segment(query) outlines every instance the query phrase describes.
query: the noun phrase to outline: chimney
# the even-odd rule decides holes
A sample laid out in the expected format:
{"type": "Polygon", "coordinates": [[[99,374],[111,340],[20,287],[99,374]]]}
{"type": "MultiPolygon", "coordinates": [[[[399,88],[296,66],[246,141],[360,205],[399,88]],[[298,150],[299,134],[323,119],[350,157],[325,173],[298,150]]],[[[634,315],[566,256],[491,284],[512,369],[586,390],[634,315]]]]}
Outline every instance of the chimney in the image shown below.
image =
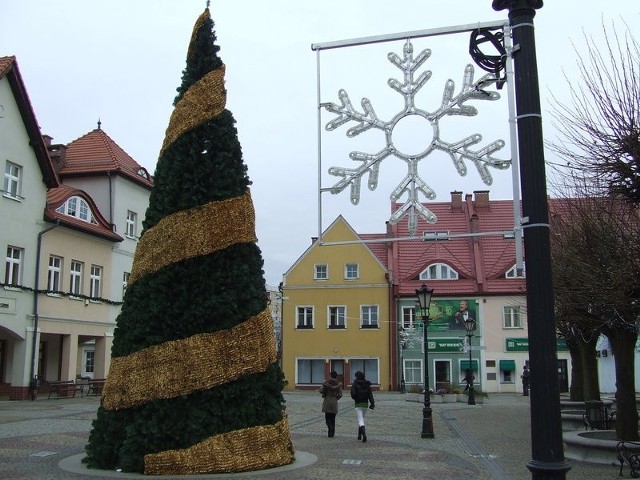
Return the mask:
{"type": "Polygon", "coordinates": [[[62,144],[51,144],[52,137],[48,137],[47,145],[47,149],[55,170],[59,173],[64,166],[66,157],[66,145],[62,144]]]}
{"type": "Polygon", "coordinates": [[[478,233],[479,229],[479,219],[478,215],[474,213],[474,214],[471,215],[470,222],[470,229],[471,233],[478,233]]]}
{"type": "Polygon", "coordinates": [[[43,134],[42,137],[46,147],[48,148],[52,146],[51,145],[53,137],[50,136],[46,134],[43,134]]]}
{"type": "Polygon", "coordinates": [[[483,208],[487,208],[490,206],[489,199],[489,193],[488,189],[483,191],[474,191],[475,201],[475,208],[478,209],[483,208]]]}
{"type": "Polygon", "coordinates": [[[454,212],[461,212],[462,210],[462,192],[460,191],[452,191],[451,194],[451,211],[454,212]]]}

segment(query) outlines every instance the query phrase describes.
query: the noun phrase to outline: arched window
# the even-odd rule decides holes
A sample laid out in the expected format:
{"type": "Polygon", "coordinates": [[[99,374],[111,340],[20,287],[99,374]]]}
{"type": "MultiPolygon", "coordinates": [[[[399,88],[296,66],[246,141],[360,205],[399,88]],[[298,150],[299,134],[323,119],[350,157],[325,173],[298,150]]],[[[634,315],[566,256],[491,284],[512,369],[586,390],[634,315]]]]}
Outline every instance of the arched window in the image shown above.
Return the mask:
{"type": "Polygon", "coordinates": [[[88,223],[94,224],[98,225],[87,202],[78,196],[72,196],[65,203],[56,209],[57,212],[77,218],[88,223]]]}
{"type": "Polygon", "coordinates": [[[455,280],[459,278],[458,273],[448,265],[441,263],[436,263],[428,266],[425,270],[420,273],[420,280],[455,280]]]}
{"type": "Polygon", "coordinates": [[[525,268],[524,264],[523,267],[519,275],[517,271],[516,265],[513,265],[505,274],[505,278],[525,278],[525,268]]]}

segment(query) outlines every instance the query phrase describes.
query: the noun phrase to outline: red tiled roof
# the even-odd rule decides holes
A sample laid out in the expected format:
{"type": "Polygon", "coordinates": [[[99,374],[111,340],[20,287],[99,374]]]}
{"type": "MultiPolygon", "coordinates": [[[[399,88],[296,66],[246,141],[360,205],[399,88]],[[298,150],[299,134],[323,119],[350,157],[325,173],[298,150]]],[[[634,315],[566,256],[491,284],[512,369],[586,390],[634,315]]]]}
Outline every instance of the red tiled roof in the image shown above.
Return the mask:
{"type": "MultiPolygon", "coordinates": [[[[438,295],[503,294],[525,293],[525,279],[508,279],[503,276],[515,263],[515,243],[513,239],[505,239],[500,232],[513,231],[513,202],[509,200],[491,200],[488,206],[478,208],[471,195],[467,195],[460,208],[455,210],[450,202],[436,202],[423,204],[437,216],[437,224],[428,224],[422,219],[418,219],[418,230],[420,237],[423,232],[446,231],[452,234],[468,234],[472,232],[471,221],[472,216],[477,215],[477,233],[498,232],[494,235],[487,235],[472,237],[458,237],[447,241],[425,242],[420,239],[394,242],[391,246],[392,265],[387,265],[393,274],[399,295],[415,295],[415,291],[425,282],[419,279],[419,274],[429,265],[435,263],[445,263],[459,273],[459,280],[429,280],[429,287],[434,288],[438,295]]],[[[392,235],[399,238],[409,237],[407,223],[405,218],[392,228],[392,235]]],[[[391,211],[395,211],[400,205],[394,204],[391,211]]]]}
{"type": "Polygon", "coordinates": [[[379,259],[383,266],[388,267],[388,263],[387,258],[388,251],[387,242],[382,242],[376,241],[372,242],[372,240],[380,240],[386,238],[386,235],[382,234],[358,234],[359,238],[364,241],[367,246],[375,256],[379,259]]]}
{"type": "Polygon", "coordinates": [[[135,182],[151,189],[153,182],[152,176],[101,129],[98,128],[73,141],[67,145],[64,163],[58,173],[61,177],[68,176],[82,176],[108,172],[119,174],[135,182]],[[139,174],[143,172],[146,176],[139,174]]]}
{"type": "Polygon", "coordinates": [[[8,57],[0,57],[0,77],[6,76],[5,75],[14,62],[15,62],[16,58],[15,56],[12,56],[8,57]]]}
{"type": "Polygon", "coordinates": [[[47,194],[47,205],[45,209],[45,220],[52,222],[58,221],[63,226],[115,242],[123,241],[123,238],[118,235],[114,232],[109,224],[99,211],[92,198],[83,191],[64,185],[49,190],[47,194]],[[56,209],[66,202],[71,196],[76,196],[80,197],[87,202],[95,219],[98,224],[93,224],[82,220],[56,211],[56,209]]]}

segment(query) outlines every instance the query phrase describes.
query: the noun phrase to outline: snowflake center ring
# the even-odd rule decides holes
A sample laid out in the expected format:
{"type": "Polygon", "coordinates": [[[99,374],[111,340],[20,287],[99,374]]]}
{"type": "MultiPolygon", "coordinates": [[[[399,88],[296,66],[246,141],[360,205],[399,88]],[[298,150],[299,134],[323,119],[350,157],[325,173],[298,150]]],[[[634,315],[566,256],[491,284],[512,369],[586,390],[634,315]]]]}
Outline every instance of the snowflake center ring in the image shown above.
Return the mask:
{"type": "Polygon", "coordinates": [[[391,126],[387,132],[387,142],[395,151],[396,156],[404,159],[415,158],[423,158],[428,154],[435,139],[435,130],[433,126],[425,116],[418,113],[411,113],[400,116],[391,126]]]}

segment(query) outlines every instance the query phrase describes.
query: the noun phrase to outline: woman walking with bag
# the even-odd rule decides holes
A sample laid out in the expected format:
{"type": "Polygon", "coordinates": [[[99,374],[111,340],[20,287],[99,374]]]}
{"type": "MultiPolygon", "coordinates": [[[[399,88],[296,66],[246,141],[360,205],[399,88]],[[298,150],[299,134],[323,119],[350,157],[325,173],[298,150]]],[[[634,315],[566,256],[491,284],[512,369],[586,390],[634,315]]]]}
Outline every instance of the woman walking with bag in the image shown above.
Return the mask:
{"type": "Polygon", "coordinates": [[[330,378],[326,380],[320,388],[319,391],[323,398],[322,410],[325,414],[325,419],[328,430],[328,437],[334,437],[335,431],[335,423],[336,415],[338,412],[338,401],[342,396],[342,384],[337,379],[337,372],[333,371],[330,374],[330,378]]]}
{"type": "Polygon", "coordinates": [[[355,379],[351,387],[351,396],[355,403],[355,407],[358,423],[358,440],[367,441],[365,426],[365,414],[368,408],[372,410],[375,408],[375,400],[371,388],[371,382],[365,379],[365,374],[361,371],[357,371],[355,374],[355,379]]]}

